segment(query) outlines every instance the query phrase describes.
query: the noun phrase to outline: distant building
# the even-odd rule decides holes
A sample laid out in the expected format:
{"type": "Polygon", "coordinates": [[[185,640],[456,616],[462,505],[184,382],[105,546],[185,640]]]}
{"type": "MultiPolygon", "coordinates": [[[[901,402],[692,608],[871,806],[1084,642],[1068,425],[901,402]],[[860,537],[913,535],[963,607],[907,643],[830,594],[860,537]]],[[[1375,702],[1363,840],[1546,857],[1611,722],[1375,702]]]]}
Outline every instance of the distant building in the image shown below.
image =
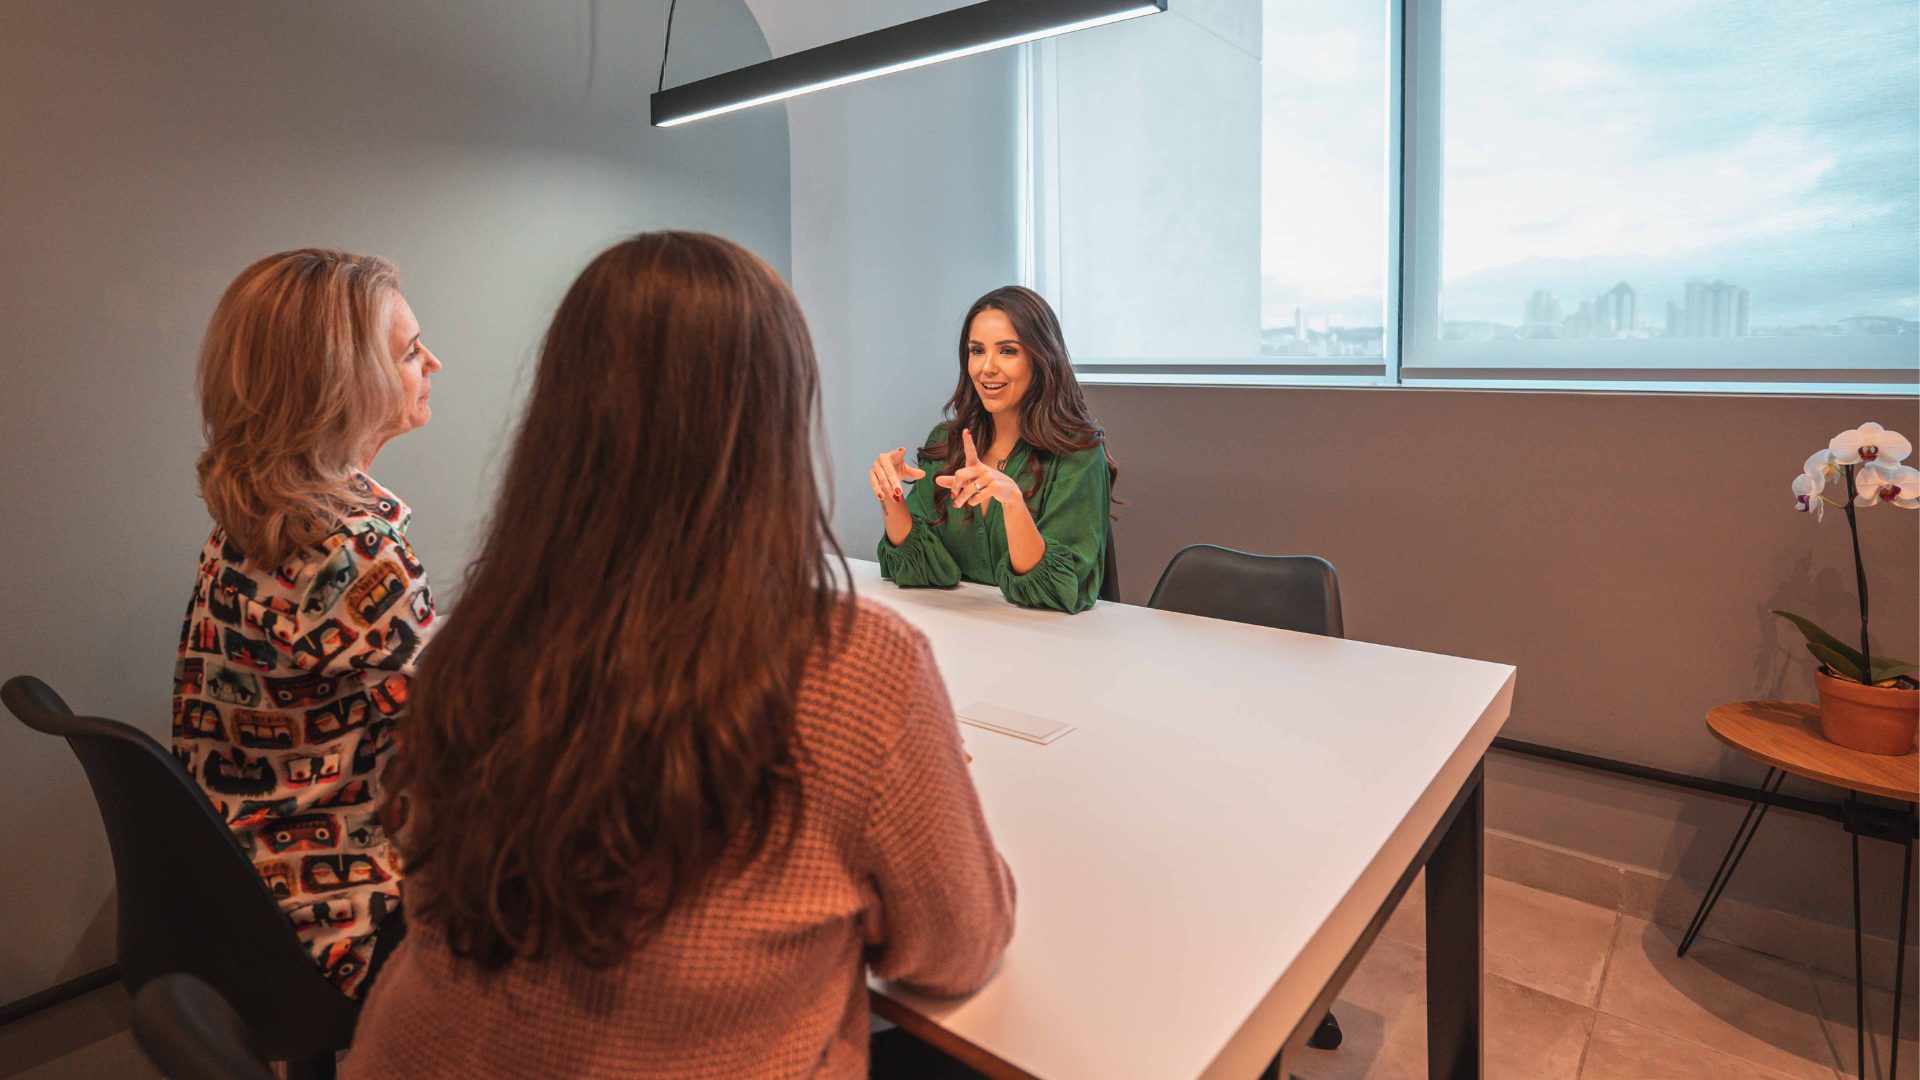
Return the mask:
{"type": "Polygon", "coordinates": [[[1623,281],[1597,298],[1593,304],[1592,323],[1592,333],[1596,336],[1634,336],[1638,328],[1637,317],[1637,297],[1635,291],[1623,281]]]}
{"type": "Polygon", "coordinates": [[[1847,335],[1868,334],[1905,334],[1909,335],[1920,333],[1920,324],[1914,321],[1882,316],[1857,316],[1839,320],[1837,325],[1839,333],[1847,335]]]}
{"type": "Polygon", "coordinates": [[[1528,328],[1543,327],[1559,327],[1562,320],[1560,300],[1551,292],[1543,289],[1534,291],[1526,306],[1524,323],[1528,328]]]}
{"type": "Polygon", "coordinates": [[[1664,336],[1669,338],[1683,336],[1685,319],[1684,310],[1677,302],[1670,300],[1666,302],[1666,316],[1664,336]]]}
{"type": "Polygon", "coordinates": [[[1743,337],[1749,335],[1749,290],[1718,280],[1709,283],[1700,278],[1687,282],[1682,337],[1743,337]]]}

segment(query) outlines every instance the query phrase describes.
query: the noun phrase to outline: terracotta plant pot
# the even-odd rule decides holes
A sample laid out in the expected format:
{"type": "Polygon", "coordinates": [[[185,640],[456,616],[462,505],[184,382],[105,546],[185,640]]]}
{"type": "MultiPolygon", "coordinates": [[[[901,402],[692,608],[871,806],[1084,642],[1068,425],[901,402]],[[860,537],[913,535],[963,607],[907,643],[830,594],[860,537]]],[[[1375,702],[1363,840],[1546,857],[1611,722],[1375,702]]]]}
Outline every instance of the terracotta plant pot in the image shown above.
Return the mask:
{"type": "Polygon", "coordinates": [[[1842,746],[1869,753],[1898,756],[1913,750],[1920,725],[1920,689],[1870,687],[1859,683],[1830,676],[1824,669],[1816,670],[1816,686],[1819,697],[1821,730],[1828,740],[1842,746]]]}

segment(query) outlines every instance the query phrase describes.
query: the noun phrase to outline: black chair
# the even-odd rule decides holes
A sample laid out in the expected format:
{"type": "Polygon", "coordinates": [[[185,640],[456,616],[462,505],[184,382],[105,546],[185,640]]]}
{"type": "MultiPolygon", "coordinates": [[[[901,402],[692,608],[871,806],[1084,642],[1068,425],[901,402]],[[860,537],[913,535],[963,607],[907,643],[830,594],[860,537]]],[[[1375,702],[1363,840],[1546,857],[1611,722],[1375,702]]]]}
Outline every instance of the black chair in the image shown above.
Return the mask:
{"type": "Polygon", "coordinates": [[[117,955],[121,979],[131,994],[158,976],[174,973],[198,975],[237,1007],[266,1059],[288,1062],[290,1078],[331,1077],[335,1052],[350,1044],[360,1006],[324,978],[228,827],[178,761],[145,733],[117,721],[74,715],[58,695],[38,679],[20,675],[0,686],[0,701],[31,729],[65,738],[87,774],[110,844],[118,893],[117,955]]]}
{"type": "Polygon", "coordinates": [[[1332,563],[1315,556],[1261,556],[1213,545],[1197,544],[1178,551],[1163,573],[1148,603],[1153,608],[1332,637],[1344,637],[1338,580],[1332,563]]]}
{"type": "Polygon", "coordinates": [[[143,1050],[170,1080],[275,1080],[272,1070],[253,1048],[251,1034],[233,1006],[202,979],[175,972],[150,979],[133,997],[132,1029],[143,1050]]]}
{"type": "MultiPolygon", "coordinates": [[[[1337,577],[1333,564],[1316,556],[1261,556],[1214,545],[1200,544],[1180,549],[1164,570],[1148,603],[1151,608],[1326,636],[1345,636],[1337,577]]],[[[1334,1016],[1328,1012],[1307,1044],[1316,1049],[1330,1050],[1339,1047],[1344,1036],[1334,1016]]]]}

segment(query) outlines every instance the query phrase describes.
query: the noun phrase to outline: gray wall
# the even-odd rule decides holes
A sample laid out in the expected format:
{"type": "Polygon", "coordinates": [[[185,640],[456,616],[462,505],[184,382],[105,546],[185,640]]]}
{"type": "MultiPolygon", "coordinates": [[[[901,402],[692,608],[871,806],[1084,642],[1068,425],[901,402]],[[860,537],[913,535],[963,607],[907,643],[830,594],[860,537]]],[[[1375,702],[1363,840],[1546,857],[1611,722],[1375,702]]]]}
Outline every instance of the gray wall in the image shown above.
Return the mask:
{"type": "MultiPolygon", "coordinates": [[[[313,243],[380,252],[399,262],[407,295],[446,368],[436,379],[434,424],[388,447],[374,471],[416,507],[413,535],[431,573],[450,596],[471,549],[540,331],[564,287],[593,252],[630,231],[675,225],[729,235],[790,270],[786,117],[768,109],[665,132],[646,126],[667,1],[255,3],[205,0],[158,4],[89,3],[0,6],[0,504],[5,504],[0,673],[44,676],[79,709],[126,719],[165,739],[172,656],[196,554],[209,525],[192,483],[199,422],[190,377],[199,336],[222,288],[247,262],[275,250],[313,243]]],[[[89,790],[66,747],[0,720],[0,1002],[12,1000],[112,960],[111,870],[89,790]]],[[[766,58],[767,44],[741,0],[679,4],[670,79],[676,82],[766,58]]]]}

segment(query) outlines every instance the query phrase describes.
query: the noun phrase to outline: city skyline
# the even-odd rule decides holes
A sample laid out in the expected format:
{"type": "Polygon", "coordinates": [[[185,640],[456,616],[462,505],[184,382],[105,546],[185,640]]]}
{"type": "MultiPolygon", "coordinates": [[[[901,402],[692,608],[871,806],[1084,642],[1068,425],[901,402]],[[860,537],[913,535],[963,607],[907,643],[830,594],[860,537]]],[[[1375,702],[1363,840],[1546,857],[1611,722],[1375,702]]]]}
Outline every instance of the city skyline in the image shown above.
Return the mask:
{"type": "MultiPolygon", "coordinates": [[[[1446,340],[1565,339],[1737,338],[1775,336],[1841,336],[1863,334],[1920,334],[1920,321],[1868,314],[1850,316],[1829,322],[1788,325],[1756,325],[1751,322],[1751,291],[1734,282],[1697,278],[1687,282],[1681,298],[1664,301],[1662,322],[1657,328],[1643,318],[1639,291],[1623,280],[1569,311],[1560,296],[1548,288],[1535,288],[1519,306],[1519,321],[1459,319],[1443,320],[1441,337],[1446,340]]],[[[1295,306],[1291,320],[1281,325],[1266,323],[1261,330],[1261,353],[1266,356],[1328,358],[1383,356],[1384,325],[1361,323],[1347,325],[1339,312],[1309,313],[1304,306],[1295,306]]]]}

